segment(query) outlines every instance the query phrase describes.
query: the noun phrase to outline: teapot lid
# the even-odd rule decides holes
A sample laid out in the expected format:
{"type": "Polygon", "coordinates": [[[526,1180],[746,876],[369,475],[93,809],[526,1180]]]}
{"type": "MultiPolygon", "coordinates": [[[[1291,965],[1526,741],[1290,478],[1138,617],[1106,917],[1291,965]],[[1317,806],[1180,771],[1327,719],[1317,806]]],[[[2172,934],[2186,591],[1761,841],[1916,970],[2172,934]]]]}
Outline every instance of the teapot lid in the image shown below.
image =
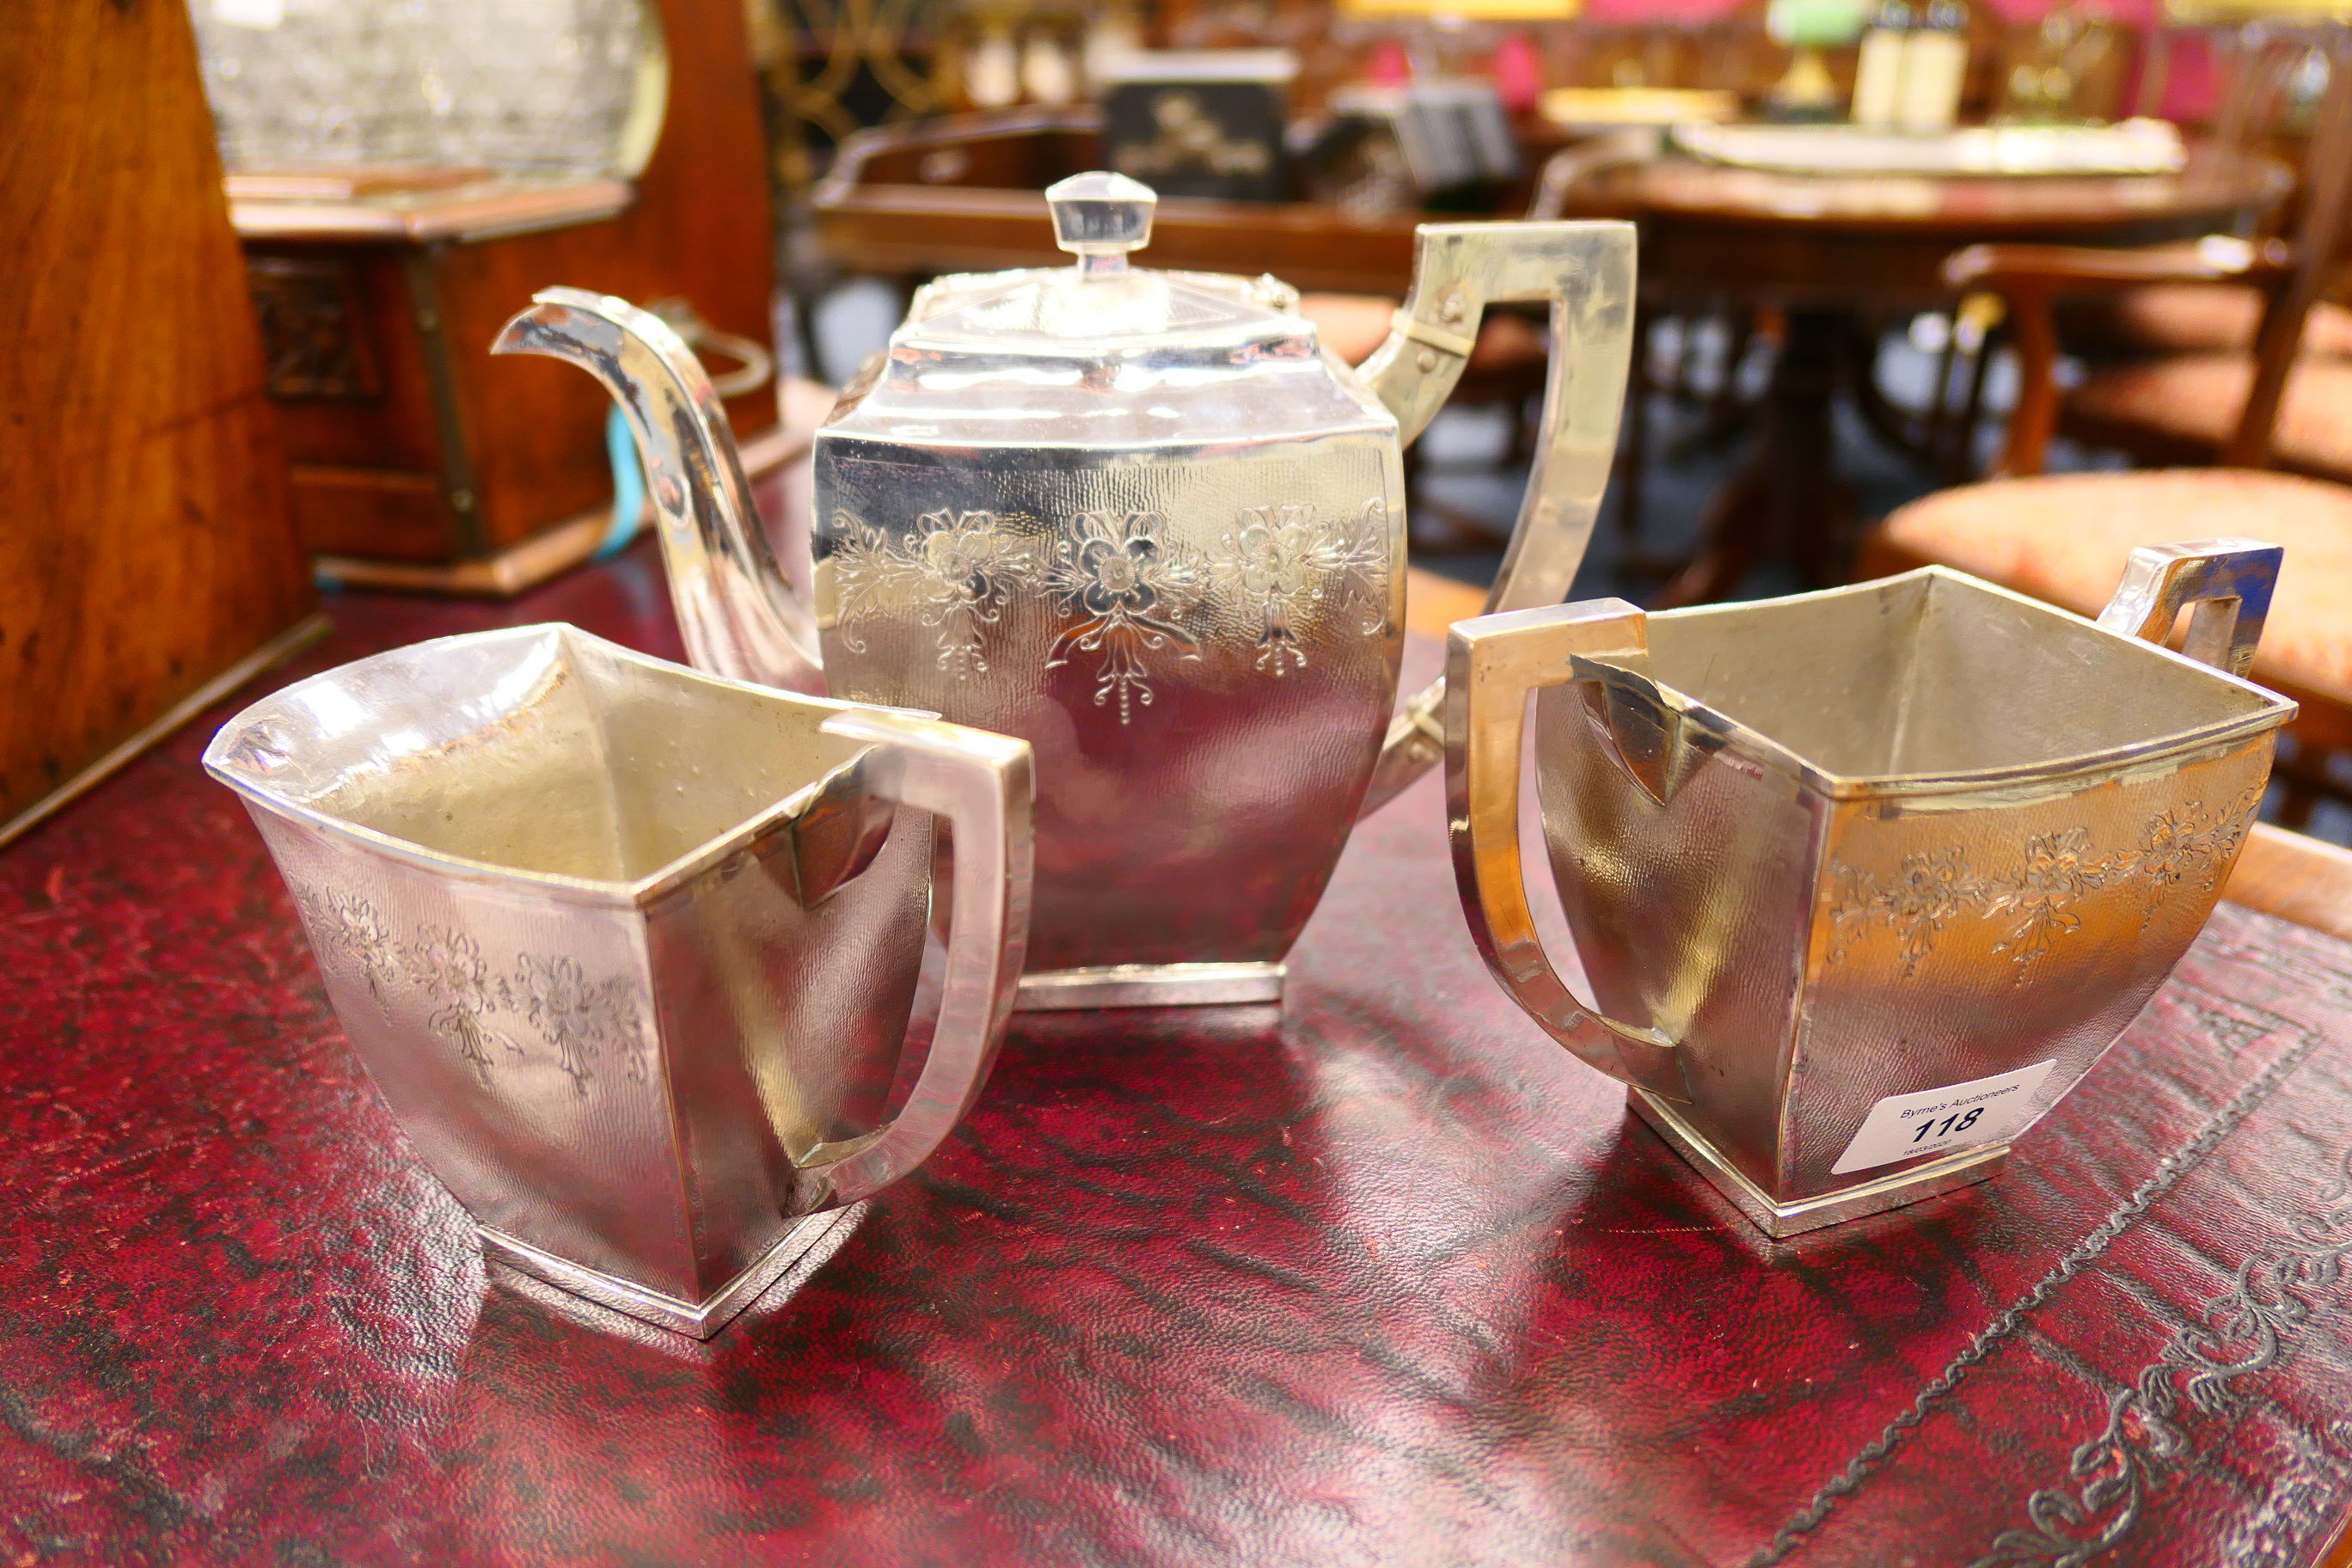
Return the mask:
{"type": "Polygon", "coordinates": [[[1084,352],[1161,346],[1229,350],[1246,343],[1287,344],[1304,358],[1314,354],[1312,328],[1294,312],[1297,293],[1276,280],[1129,268],[1128,254],[1149,245],[1158,197],[1148,185],[1116,173],[1092,172],[1066,178],[1045,191],[1059,246],[1078,258],[1071,268],[1026,269],[945,279],[923,291],[895,342],[950,352],[978,347],[1054,355],[1065,348],[1084,352]]]}
{"type": "Polygon", "coordinates": [[[1395,418],[1357,378],[1338,371],[1318,348],[1315,327],[1297,311],[1297,293],[1275,279],[1129,268],[1127,256],[1149,240],[1157,197],[1148,187],[1118,174],[1091,173],[1063,181],[1046,192],[1060,245],[1077,255],[1076,266],[946,277],[921,289],[885,353],[869,363],[819,434],[824,440],[861,438],[965,449],[1018,445],[1111,449],[1277,440],[1355,430],[1394,435],[1395,418]]]}

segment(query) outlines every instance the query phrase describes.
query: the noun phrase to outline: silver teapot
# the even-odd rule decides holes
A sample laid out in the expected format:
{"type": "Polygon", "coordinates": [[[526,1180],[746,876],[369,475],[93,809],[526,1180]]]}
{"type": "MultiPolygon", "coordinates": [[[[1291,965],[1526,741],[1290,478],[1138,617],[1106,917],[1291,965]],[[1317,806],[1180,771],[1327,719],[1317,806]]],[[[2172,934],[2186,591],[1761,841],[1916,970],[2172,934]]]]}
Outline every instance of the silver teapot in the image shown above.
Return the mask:
{"type": "Polygon", "coordinates": [[[1489,302],[1548,300],[1554,343],[1541,444],[1489,612],[1559,604],[1581,560],[1613,456],[1633,339],[1635,257],[1632,226],[1612,222],[1423,226],[1412,290],[1381,349],[1358,372],[1321,350],[1291,288],[1273,279],[1131,269],[1127,255],[1148,243],[1156,196],[1125,176],[1089,173],[1046,192],[1059,241],[1076,266],[940,278],[919,291],[886,351],[869,361],[815,437],[813,608],[785,582],[757,520],[722,410],[695,357],[667,325],[619,299],[551,288],[506,326],[494,350],[564,357],[599,376],[625,409],[641,447],[685,642],[695,665],[725,677],[919,710],[1028,741],[1036,753],[1035,903],[1020,1005],[1033,1009],[1278,1000],[1285,957],[1316,905],[1353,826],[1443,757],[1442,685],[1398,708],[1406,541],[1402,453],[1454,388],[1489,302]]]}

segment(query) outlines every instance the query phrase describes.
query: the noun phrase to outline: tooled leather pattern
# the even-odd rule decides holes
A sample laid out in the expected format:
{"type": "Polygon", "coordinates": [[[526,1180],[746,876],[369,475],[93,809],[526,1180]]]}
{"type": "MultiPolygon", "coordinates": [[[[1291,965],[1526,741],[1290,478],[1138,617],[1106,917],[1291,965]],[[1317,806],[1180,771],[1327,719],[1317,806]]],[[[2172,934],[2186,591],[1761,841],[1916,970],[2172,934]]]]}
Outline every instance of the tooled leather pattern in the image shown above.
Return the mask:
{"type": "MultiPolygon", "coordinates": [[[[343,1047],[284,891],[235,800],[195,765],[212,715],[0,858],[0,1545],[3,1563],[1850,1563],[2300,1562],[2325,1533],[2352,1485],[2352,1311],[2327,1266],[2352,1143],[2352,948],[2231,908],[2112,1055],[1988,1184],[1785,1245],[1764,1241],[1623,1110],[1620,1092],[1544,1042],[1486,977],[1454,910],[1434,780],[1362,826],[1296,958],[1286,1009],[1024,1018],[974,1117],[920,1173],[880,1197],[834,1254],[701,1347],[483,1268],[465,1218],[413,1159],[343,1047]]],[[[509,607],[349,597],[311,668],[394,643],[496,623],[558,618],[675,656],[657,574],[642,551],[509,607]]]]}

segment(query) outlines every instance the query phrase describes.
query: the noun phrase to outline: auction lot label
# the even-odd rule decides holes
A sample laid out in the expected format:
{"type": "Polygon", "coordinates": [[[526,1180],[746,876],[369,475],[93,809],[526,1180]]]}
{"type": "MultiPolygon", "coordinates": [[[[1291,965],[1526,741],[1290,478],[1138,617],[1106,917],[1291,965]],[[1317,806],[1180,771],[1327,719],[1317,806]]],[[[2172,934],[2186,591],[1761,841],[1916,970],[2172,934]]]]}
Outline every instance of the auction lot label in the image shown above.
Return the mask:
{"type": "Polygon", "coordinates": [[[2056,1062],[2048,1060],[2012,1071],[1938,1089],[1885,1098],[1878,1101],[1832,1170],[1838,1175],[1929,1152],[1941,1152],[2002,1139],[2021,1121],[2037,1090],[2056,1062]]]}

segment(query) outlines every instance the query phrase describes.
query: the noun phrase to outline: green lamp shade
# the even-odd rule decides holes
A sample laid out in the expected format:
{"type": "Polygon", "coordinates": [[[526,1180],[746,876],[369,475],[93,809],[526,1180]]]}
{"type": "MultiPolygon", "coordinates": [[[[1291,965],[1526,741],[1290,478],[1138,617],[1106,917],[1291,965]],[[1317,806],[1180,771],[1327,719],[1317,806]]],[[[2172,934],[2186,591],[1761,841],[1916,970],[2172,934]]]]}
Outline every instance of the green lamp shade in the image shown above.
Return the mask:
{"type": "Polygon", "coordinates": [[[1836,47],[1853,42],[1862,34],[1868,16],[1867,0],[1770,0],[1766,17],[1768,33],[1777,41],[1794,47],[1836,47]]]}

